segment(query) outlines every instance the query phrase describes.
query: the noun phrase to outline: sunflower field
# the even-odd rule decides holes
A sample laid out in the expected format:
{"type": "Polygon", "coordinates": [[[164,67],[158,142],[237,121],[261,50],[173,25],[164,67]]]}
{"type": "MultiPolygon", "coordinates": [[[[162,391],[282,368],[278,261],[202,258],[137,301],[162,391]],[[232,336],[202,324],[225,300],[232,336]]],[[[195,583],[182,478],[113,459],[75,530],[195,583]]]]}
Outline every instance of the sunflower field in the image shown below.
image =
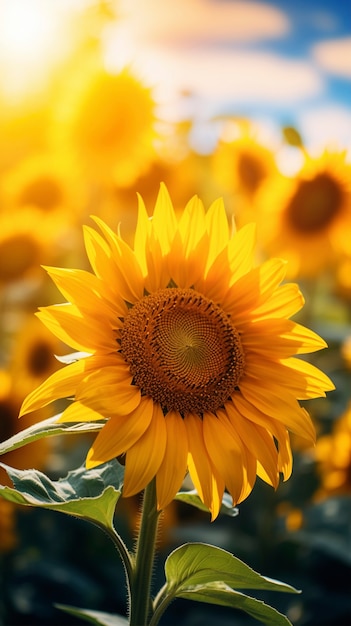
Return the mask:
{"type": "MultiPolygon", "coordinates": [[[[232,111],[211,117],[207,147],[197,140],[196,108],[188,106],[193,93],[178,94],[184,108],[178,116],[167,112],[158,84],[128,63],[113,63],[111,57],[127,45],[113,30],[121,18],[119,2],[76,2],[60,36],[47,49],[48,58],[35,58],[37,73],[16,76],[15,60],[9,70],[0,48],[0,626],[75,626],[86,622],[109,626],[129,623],[124,572],[117,550],[132,551],[141,526],[141,492],[153,486],[160,522],[157,534],[157,557],[150,572],[153,587],[164,589],[164,564],[170,552],[186,541],[195,564],[197,543],[232,554],[268,580],[279,580],[298,593],[272,593],[268,583],[260,588],[257,601],[225,598],[230,580],[216,587],[216,600],[200,596],[199,581],[177,593],[164,614],[165,591],[155,598],[155,612],[148,622],[132,615],[130,624],[166,626],[249,625],[346,626],[351,623],[351,158],[349,146],[331,142],[318,152],[311,150],[298,127],[277,124],[278,141],[269,140],[248,113],[232,111]],[[110,491],[118,473],[123,476],[117,507],[105,512],[126,543],[112,545],[108,524],[100,523],[97,484],[110,491]],[[278,613],[260,612],[261,601],[273,604],[278,613]],[[197,584],[198,602],[189,602],[197,584]]],[[[28,48],[28,69],[34,53],[26,42],[26,12],[17,15],[15,32],[28,48]]]]}

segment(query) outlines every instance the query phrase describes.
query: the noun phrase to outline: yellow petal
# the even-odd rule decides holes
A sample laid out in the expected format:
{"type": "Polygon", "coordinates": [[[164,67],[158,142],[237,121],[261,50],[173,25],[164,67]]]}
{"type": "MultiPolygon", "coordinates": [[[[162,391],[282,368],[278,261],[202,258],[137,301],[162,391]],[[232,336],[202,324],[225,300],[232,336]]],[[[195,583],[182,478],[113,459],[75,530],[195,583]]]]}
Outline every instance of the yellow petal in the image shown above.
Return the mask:
{"type": "Polygon", "coordinates": [[[205,216],[207,231],[209,235],[209,249],[207,257],[207,262],[205,272],[210,268],[216,258],[228,244],[229,238],[229,233],[228,220],[224,205],[222,198],[219,198],[211,204],[205,216]]]}
{"type": "Polygon", "coordinates": [[[147,292],[152,293],[159,289],[166,288],[171,278],[170,271],[168,266],[167,259],[163,254],[160,242],[155,238],[155,234],[152,232],[148,240],[146,250],[146,260],[147,274],[144,280],[144,285],[147,292]]]}
{"type": "Polygon", "coordinates": [[[106,269],[109,265],[111,257],[111,252],[106,242],[97,231],[88,226],[83,226],[84,241],[87,255],[92,268],[95,274],[100,278],[105,277],[106,269]]]}
{"type": "Polygon", "coordinates": [[[251,404],[240,394],[237,393],[232,395],[232,401],[234,405],[243,417],[261,426],[269,431],[274,436],[278,443],[278,470],[283,473],[284,479],[286,480],[290,477],[292,469],[292,456],[290,446],[289,434],[285,425],[279,422],[279,421],[268,416],[251,404]]]}
{"type": "Polygon", "coordinates": [[[106,416],[100,412],[78,401],[75,401],[70,404],[63,412],[57,421],[57,423],[74,423],[96,421],[104,420],[106,416]]]}
{"type": "Polygon", "coordinates": [[[287,389],[288,392],[293,394],[300,400],[325,396],[325,391],[329,391],[334,389],[334,385],[326,375],[315,367],[306,361],[293,357],[276,361],[269,360],[264,358],[258,359],[250,353],[246,355],[246,364],[247,378],[254,384],[258,384],[263,388],[268,390],[271,389],[276,395],[282,387],[287,389]]]}
{"type": "Polygon", "coordinates": [[[235,317],[237,313],[242,315],[244,311],[250,311],[256,306],[268,299],[283,279],[286,271],[286,263],[280,259],[270,259],[258,267],[250,271],[243,277],[235,282],[231,281],[231,287],[227,292],[221,303],[224,308],[235,317]]]}
{"type": "Polygon", "coordinates": [[[257,359],[261,353],[269,358],[282,359],[298,354],[313,352],[326,347],[326,343],[322,338],[312,331],[290,320],[282,319],[267,319],[248,323],[236,324],[242,333],[241,338],[245,352],[250,349],[258,354],[257,359]]]}
{"type": "Polygon", "coordinates": [[[83,270],[75,270],[59,268],[45,267],[46,270],[58,288],[67,300],[76,306],[81,310],[88,312],[90,316],[101,316],[110,317],[111,320],[118,315],[123,315],[125,312],[125,307],[123,299],[114,297],[112,302],[112,294],[109,294],[104,285],[95,275],[83,270]]]}
{"type": "Polygon", "coordinates": [[[106,365],[93,371],[82,380],[76,391],[76,399],[94,409],[99,411],[108,418],[114,415],[125,415],[135,410],[140,403],[141,397],[139,388],[131,384],[132,378],[126,364],[117,361],[114,365],[110,366],[106,365]]]}
{"type": "Polygon", "coordinates": [[[256,226],[253,222],[244,226],[234,233],[228,244],[228,256],[230,267],[231,281],[235,282],[248,273],[252,268],[254,263],[256,250],[256,226]]]}
{"type": "Polygon", "coordinates": [[[331,391],[335,389],[335,385],[326,374],[310,363],[302,359],[293,357],[288,359],[282,359],[281,364],[287,368],[287,378],[293,377],[295,374],[303,376],[306,378],[307,387],[308,391],[318,393],[318,391],[322,389],[325,391],[331,391]]]}
{"type": "Polygon", "coordinates": [[[149,398],[143,398],[137,409],[127,416],[116,415],[109,420],[100,432],[96,438],[88,453],[86,463],[87,468],[95,467],[107,461],[128,451],[144,434],[151,422],[153,413],[153,401],[149,398]]]}
{"type": "Polygon", "coordinates": [[[79,351],[92,353],[98,350],[104,350],[108,352],[116,351],[116,342],[114,330],[107,319],[102,316],[99,320],[89,317],[85,312],[84,316],[75,305],[66,304],[49,306],[41,309],[37,315],[49,330],[65,343],[70,346],[79,351]]]}
{"type": "Polygon", "coordinates": [[[191,414],[187,414],[184,421],[187,430],[189,451],[188,458],[188,466],[191,477],[195,487],[201,499],[211,512],[211,519],[213,520],[218,516],[224,492],[224,480],[212,464],[206,449],[203,437],[203,423],[199,416],[191,414]]]}
{"type": "Polygon", "coordinates": [[[289,434],[282,424],[277,424],[278,430],[277,443],[278,441],[278,467],[279,471],[283,474],[284,481],[288,480],[291,476],[293,464],[293,458],[291,449],[290,440],[289,434]]]}
{"type": "Polygon", "coordinates": [[[178,230],[173,241],[172,248],[168,256],[167,261],[170,275],[177,286],[183,288],[188,288],[196,283],[200,279],[204,272],[206,261],[208,246],[208,239],[206,234],[186,253],[183,247],[185,245],[178,230]],[[180,257],[182,260],[181,264],[179,261],[180,257]]]}
{"type": "Polygon", "coordinates": [[[157,500],[159,509],[164,509],[173,499],[175,495],[180,488],[186,474],[188,449],[187,433],[184,421],[178,412],[174,411],[170,411],[165,417],[165,423],[167,436],[166,447],[163,460],[156,476],[157,500]]]}
{"type": "Polygon", "coordinates": [[[173,238],[177,228],[177,222],[173,206],[167,189],[165,185],[161,182],[159,193],[156,202],[151,225],[152,229],[161,245],[162,254],[165,255],[169,252],[173,238]]]}
{"type": "Polygon", "coordinates": [[[113,269],[118,291],[124,300],[128,302],[133,302],[143,296],[143,275],[136,256],[133,251],[126,242],[118,236],[98,217],[94,217],[94,221],[98,224],[108,243],[112,254],[112,260],[116,266],[113,269]]]}
{"type": "Polygon", "coordinates": [[[279,421],[285,425],[288,430],[308,439],[314,444],[315,438],[315,430],[312,422],[306,411],[300,407],[296,399],[287,392],[278,396],[271,392],[267,394],[267,391],[261,389],[260,385],[256,385],[245,379],[246,380],[240,381],[240,391],[245,399],[263,413],[279,421]]]}
{"type": "Polygon", "coordinates": [[[148,427],[142,435],[128,450],[126,454],[125,475],[123,491],[123,495],[127,497],[135,494],[144,489],[147,485],[156,475],[160,467],[164,457],[166,447],[167,435],[164,416],[160,405],[153,403],[153,407],[152,418],[148,427]]]}
{"type": "Polygon", "coordinates": [[[225,413],[242,442],[248,449],[252,455],[262,467],[261,478],[264,476],[265,481],[275,487],[277,487],[279,481],[278,464],[278,453],[272,435],[265,429],[259,425],[249,421],[242,416],[232,403],[228,402],[225,406],[225,413]]]}
{"type": "Polygon", "coordinates": [[[205,215],[204,208],[201,201],[195,196],[187,205],[182,213],[177,231],[175,233],[167,260],[170,274],[172,278],[178,287],[186,288],[194,284],[202,275],[204,271],[206,262],[208,239],[205,223],[205,215]]]}
{"type": "Polygon", "coordinates": [[[147,213],[143,200],[138,193],[138,215],[134,239],[134,251],[144,277],[147,273],[146,258],[145,256],[146,246],[151,227],[151,221],[147,213]]]}
{"type": "Polygon", "coordinates": [[[268,300],[260,304],[250,312],[253,319],[262,319],[275,317],[284,318],[289,318],[300,310],[304,304],[304,298],[297,284],[293,283],[287,283],[279,286],[268,300]]]}
{"type": "Polygon", "coordinates": [[[67,397],[74,396],[76,388],[79,383],[85,374],[85,364],[83,359],[66,366],[55,372],[38,387],[31,392],[24,400],[20,412],[20,416],[43,407],[56,400],[67,397]]]}
{"type": "Polygon", "coordinates": [[[229,241],[227,246],[219,253],[203,278],[198,280],[194,287],[216,302],[221,303],[225,297],[229,288],[230,283],[239,279],[252,269],[254,259],[255,227],[250,224],[237,231],[229,241]]]}
{"type": "Polygon", "coordinates": [[[240,444],[231,429],[218,417],[209,412],[204,414],[203,419],[203,429],[204,441],[209,457],[223,479],[226,487],[232,496],[234,504],[238,503],[243,486],[244,476],[243,468],[244,462],[240,444]]]}

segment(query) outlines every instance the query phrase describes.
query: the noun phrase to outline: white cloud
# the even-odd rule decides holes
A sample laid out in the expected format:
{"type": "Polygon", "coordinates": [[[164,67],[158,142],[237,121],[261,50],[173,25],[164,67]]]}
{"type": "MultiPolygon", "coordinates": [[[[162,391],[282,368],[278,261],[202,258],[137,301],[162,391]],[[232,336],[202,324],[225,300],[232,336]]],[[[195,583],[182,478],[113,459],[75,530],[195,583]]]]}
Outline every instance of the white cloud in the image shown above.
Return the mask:
{"type": "Polygon", "coordinates": [[[344,38],[336,39],[324,41],[319,43],[312,48],[312,53],[318,64],[328,72],[348,78],[351,78],[351,37],[346,37],[344,38]]]}
{"type": "Polygon", "coordinates": [[[341,150],[351,146],[351,110],[340,106],[326,106],[304,112],[300,114],[298,128],[302,135],[308,148],[314,153],[318,153],[325,148],[329,148],[332,150],[341,150]]]}
{"type": "Polygon", "coordinates": [[[240,103],[255,101],[275,105],[297,102],[320,93],[323,88],[322,79],[313,67],[299,60],[292,60],[270,53],[237,48],[236,44],[283,36],[289,31],[289,20],[283,12],[268,4],[247,1],[203,0],[124,0],[119,21],[106,40],[106,57],[109,68],[119,68],[129,60],[142,79],[159,88],[159,94],[163,101],[172,98],[180,92],[187,91],[210,101],[221,104],[225,101],[240,103]]]}
{"type": "Polygon", "coordinates": [[[283,12],[268,4],[239,0],[230,2],[222,0],[124,0],[121,3],[121,15],[127,19],[135,37],[139,41],[165,44],[170,45],[188,41],[195,42],[207,42],[219,39],[223,41],[242,41],[283,36],[289,31],[289,21],[283,12]]]}
{"type": "Polygon", "coordinates": [[[177,51],[158,48],[146,48],[136,61],[136,66],[146,80],[156,86],[160,86],[164,94],[171,96],[177,93],[186,91],[214,102],[232,101],[240,103],[256,101],[265,104],[295,103],[320,93],[324,85],[318,73],[310,66],[304,62],[286,59],[270,53],[215,49],[197,49],[189,51],[182,49],[177,51]]]}

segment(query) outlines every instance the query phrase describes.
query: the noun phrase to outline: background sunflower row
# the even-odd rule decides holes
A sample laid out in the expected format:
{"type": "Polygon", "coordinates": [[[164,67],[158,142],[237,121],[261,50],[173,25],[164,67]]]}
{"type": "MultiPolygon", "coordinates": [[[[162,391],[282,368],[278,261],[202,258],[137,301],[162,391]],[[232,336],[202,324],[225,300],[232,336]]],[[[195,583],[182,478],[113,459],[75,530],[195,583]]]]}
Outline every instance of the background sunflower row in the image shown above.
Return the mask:
{"type": "MultiPolygon", "coordinates": [[[[113,73],[107,68],[102,49],[102,30],[115,16],[103,2],[99,10],[82,12],[74,29],[74,46],[55,68],[44,88],[16,101],[8,101],[0,86],[0,440],[47,416],[43,410],[18,422],[17,416],[24,397],[58,367],[54,356],[66,350],[33,316],[38,306],[60,302],[60,297],[40,265],[84,268],[86,263],[81,228],[92,213],[104,219],[113,229],[121,228],[124,238],[131,237],[136,221],[137,192],[143,196],[146,205],[152,211],[161,181],[165,182],[178,210],[196,193],[207,207],[216,197],[223,196],[230,223],[234,218],[238,227],[253,221],[257,223],[258,262],[273,255],[287,259],[287,278],[298,281],[307,301],[300,321],[323,335],[330,349],[314,356],[314,363],[331,377],[337,388],[325,401],[310,401],[309,406],[319,437],[314,450],[294,437],[295,467],[292,479],[275,493],[260,482],[235,519],[219,520],[211,530],[211,541],[231,551],[255,568],[304,589],[303,596],[281,599],[281,608],[297,626],[338,626],[351,609],[347,583],[351,565],[349,552],[351,500],[351,404],[350,391],[351,345],[351,156],[345,147],[326,147],[320,154],[310,154],[297,129],[281,128],[281,145],[267,143],[249,117],[223,116],[212,120],[217,139],[208,151],[196,151],[191,137],[195,122],[190,116],[174,122],[162,116],[156,90],[129,66],[113,73]],[[285,144],[294,154],[294,168],[287,173],[281,162],[280,149],[285,144]]],[[[5,624],[63,624],[63,616],[53,609],[54,601],[120,612],[118,596],[111,606],[111,581],[105,574],[113,565],[107,542],[92,530],[70,520],[57,519],[51,512],[26,512],[0,500],[0,547],[3,596],[1,610],[5,624]],[[96,547],[103,557],[105,568],[90,568],[96,547]],[[85,532],[84,552],[75,549],[76,538],[85,532]],[[48,590],[45,597],[36,597],[37,581],[48,590]]],[[[36,467],[56,477],[83,461],[89,441],[84,437],[75,442],[42,440],[3,457],[5,463],[22,469],[36,467]]],[[[185,539],[208,540],[208,517],[177,502],[167,508],[162,541],[165,547],[185,539]]],[[[138,497],[123,502],[121,523],[132,537],[137,515],[138,497]]],[[[194,623],[194,606],[181,605],[184,625],[194,623]]],[[[195,608],[199,618],[208,616],[208,609],[195,608]]],[[[231,618],[223,611],[223,625],[231,618]]],[[[240,615],[237,624],[248,623],[240,615]]]]}

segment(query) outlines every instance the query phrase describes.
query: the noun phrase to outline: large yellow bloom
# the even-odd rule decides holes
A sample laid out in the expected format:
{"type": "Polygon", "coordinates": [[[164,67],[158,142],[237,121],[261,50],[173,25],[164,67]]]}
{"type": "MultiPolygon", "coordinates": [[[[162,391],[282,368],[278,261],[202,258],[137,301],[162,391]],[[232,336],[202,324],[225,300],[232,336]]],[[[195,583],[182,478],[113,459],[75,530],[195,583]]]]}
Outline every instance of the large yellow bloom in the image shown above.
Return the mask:
{"type": "Polygon", "coordinates": [[[285,273],[285,262],[276,258],[254,268],[254,228],[250,225],[230,235],[223,201],[217,200],[206,212],[197,196],[189,202],[181,216],[177,218],[166,188],[162,185],[151,220],[141,199],[133,249],[96,217],[102,235],[89,227],[85,228],[86,250],[94,272],[50,268],[49,273],[69,303],[42,308],[39,317],[61,340],[88,356],[78,354],[76,360],[54,374],[24,401],[22,414],[64,397],[75,398],[59,418],[62,423],[107,419],[88,453],[87,467],[92,468],[125,453],[124,497],[140,492],[156,475],[158,507],[163,508],[173,499],[188,470],[202,500],[216,518],[226,486],[236,504],[247,497],[252,489],[257,475],[276,488],[281,472],[286,480],[292,471],[288,429],[313,441],[314,429],[306,410],[300,407],[297,400],[316,397],[333,388],[331,381],[315,367],[292,355],[319,350],[326,343],[313,332],[287,319],[303,306],[303,297],[295,284],[280,285],[285,273]]]}
{"type": "Polygon", "coordinates": [[[295,177],[291,178],[280,176],[271,179],[262,189],[257,200],[257,215],[260,237],[269,254],[281,255],[288,260],[289,276],[314,276],[336,260],[342,252],[347,252],[350,248],[351,226],[351,165],[346,159],[346,152],[334,153],[326,151],[317,158],[307,156],[301,169],[295,177]]]}
{"type": "Polygon", "coordinates": [[[126,69],[118,74],[109,73],[97,64],[87,62],[79,66],[79,76],[75,73],[69,77],[69,89],[64,89],[64,95],[57,105],[57,123],[53,130],[53,142],[64,151],[68,149],[76,158],[76,162],[92,180],[114,182],[123,186],[131,184],[139,174],[147,170],[155,156],[154,143],[157,135],[155,128],[156,117],[154,100],[152,90],[126,69]]]}

